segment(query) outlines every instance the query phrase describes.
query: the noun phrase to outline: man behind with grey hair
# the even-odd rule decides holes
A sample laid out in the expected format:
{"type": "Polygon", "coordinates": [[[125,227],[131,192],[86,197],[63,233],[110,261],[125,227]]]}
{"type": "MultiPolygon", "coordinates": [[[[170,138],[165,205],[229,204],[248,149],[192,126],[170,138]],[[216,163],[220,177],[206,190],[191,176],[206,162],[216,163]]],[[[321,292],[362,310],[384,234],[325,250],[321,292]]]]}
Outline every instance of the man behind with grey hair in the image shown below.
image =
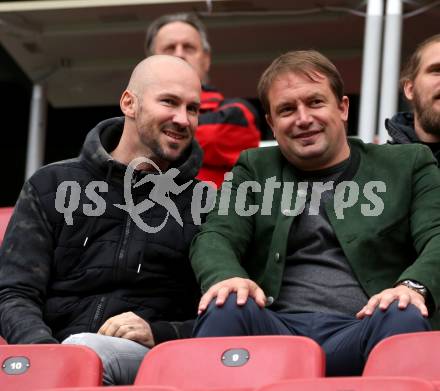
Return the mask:
{"type": "Polygon", "coordinates": [[[202,87],[201,104],[198,127],[195,136],[204,152],[203,164],[197,178],[206,181],[212,181],[219,187],[223,181],[224,174],[232,169],[238,158],[241,151],[249,148],[258,147],[261,136],[258,114],[254,106],[244,99],[225,99],[221,93],[206,84],[211,63],[211,49],[205,27],[196,15],[188,13],[176,13],[162,16],[152,22],[147,30],[146,39],[146,55],[159,54],[173,55],[183,59],[193,66],[203,83],[202,87]]]}
{"type": "Polygon", "coordinates": [[[165,14],[151,23],[146,33],[145,48],[146,55],[150,56],[154,54],[167,54],[176,56],[182,58],[194,67],[200,78],[203,83],[208,83],[208,76],[211,60],[211,47],[208,40],[207,32],[205,27],[198,17],[190,13],[165,14]],[[175,35],[171,42],[168,34],[175,35]]]}

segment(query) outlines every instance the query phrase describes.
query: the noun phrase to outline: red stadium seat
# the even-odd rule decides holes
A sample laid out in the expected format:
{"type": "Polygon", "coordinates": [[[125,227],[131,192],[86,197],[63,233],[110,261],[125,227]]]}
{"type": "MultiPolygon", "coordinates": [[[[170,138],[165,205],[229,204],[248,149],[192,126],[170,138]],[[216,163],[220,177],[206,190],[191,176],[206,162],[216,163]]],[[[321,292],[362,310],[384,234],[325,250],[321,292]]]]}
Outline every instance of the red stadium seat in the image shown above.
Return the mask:
{"type": "Polygon", "coordinates": [[[150,384],[171,385],[185,390],[221,388],[238,389],[253,388],[276,381],[295,378],[325,376],[325,356],[323,351],[317,343],[307,337],[287,336],[248,336],[246,337],[222,337],[185,339],[166,342],[152,349],[143,360],[135,381],[135,385],[146,385],[150,384]]]}
{"type": "Polygon", "coordinates": [[[284,381],[264,386],[255,391],[348,391],[436,391],[435,387],[431,382],[422,379],[406,377],[332,377],[328,378],[300,379],[284,381]]]}
{"type": "Polygon", "coordinates": [[[5,232],[9,221],[14,209],[13,207],[4,207],[0,208],[0,244],[2,243],[5,232]]]}
{"type": "Polygon", "coordinates": [[[0,376],[0,390],[11,391],[28,391],[50,387],[98,386],[102,384],[102,367],[100,359],[94,351],[84,346],[68,345],[33,344],[29,345],[0,345],[0,361],[2,365],[0,376]]]}
{"type": "Polygon", "coordinates": [[[371,351],[366,363],[363,374],[365,376],[408,376],[417,377],[432,381],[440,381],[440,331],[432,331],[428,332],[420,332],[396,335],[386,338],[376,345],[371,351]]]}
{"type": "Polygon", "coordinates": [[[0,345],[6,345],[7,343],[7,342],[4,338],[0,336],[0,345]]]}
{"type": "Polygon", "coordinates": [[[84,387],[52,388],[38,389],[38,391],[182,391],[177,388],[169,386],[156,386],[153,385],[149,386],[116,386],[84,387]]]}

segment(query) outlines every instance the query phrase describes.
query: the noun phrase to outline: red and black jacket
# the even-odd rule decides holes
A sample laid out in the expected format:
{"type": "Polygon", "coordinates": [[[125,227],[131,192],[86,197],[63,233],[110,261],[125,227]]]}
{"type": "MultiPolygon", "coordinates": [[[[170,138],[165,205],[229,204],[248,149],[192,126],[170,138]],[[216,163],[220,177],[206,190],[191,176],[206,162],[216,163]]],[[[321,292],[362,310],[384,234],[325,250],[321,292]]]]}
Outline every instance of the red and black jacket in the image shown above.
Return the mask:
{"type": "Polygon", "coordinates": [[[195,136],[204,152],[203,163],[197,178],[204,181],[212,181],[219,187],[223,181],[225,173],[231,170],[243,150],[250,148],[258,147],[261,137],[258,115],[254,107],[247,101],[243,99],[225,99],[221,93],[207,86],[203,86],[201,101],[201,113],[199,117],[199,124],[195,136]]]}

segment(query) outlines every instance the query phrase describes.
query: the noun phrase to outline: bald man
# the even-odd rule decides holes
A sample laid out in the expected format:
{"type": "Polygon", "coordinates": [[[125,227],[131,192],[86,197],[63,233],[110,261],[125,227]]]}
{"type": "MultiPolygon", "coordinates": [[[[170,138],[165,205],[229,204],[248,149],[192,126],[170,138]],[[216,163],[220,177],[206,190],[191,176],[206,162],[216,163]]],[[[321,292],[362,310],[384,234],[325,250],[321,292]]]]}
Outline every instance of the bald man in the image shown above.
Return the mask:
{"type": "Polygon", "coordinates": [[[51,164],[38,170],[24,185],[5,236],[0,254],[0,332],[10,344],[53,343],[84,344],[95,350],[104,362],[104,384],[132,384],[140,363],[148,349],[164,341],[190,336],[192,327],[191,318],[195,317],[199,291],[188,260],[189,245],[198,228],[191,218],[191,201],[196,183],[195,179],[202,160],[201,149],[193,139],[198,120],[201,86],[197,73],[183,59],[162,55],[150,57],[137,65],[119,104],[125,117],[106,119],[89,132],[79,158],[51,164]],[[174,218],[164,206],[154,202],[150,194],[155,184],[171,182],[180,190],[171,195],[171,189],[163,192],[176,207],[181,219],[174,218]],[[151,176],[154,181],[141,180],[151,176]]]}

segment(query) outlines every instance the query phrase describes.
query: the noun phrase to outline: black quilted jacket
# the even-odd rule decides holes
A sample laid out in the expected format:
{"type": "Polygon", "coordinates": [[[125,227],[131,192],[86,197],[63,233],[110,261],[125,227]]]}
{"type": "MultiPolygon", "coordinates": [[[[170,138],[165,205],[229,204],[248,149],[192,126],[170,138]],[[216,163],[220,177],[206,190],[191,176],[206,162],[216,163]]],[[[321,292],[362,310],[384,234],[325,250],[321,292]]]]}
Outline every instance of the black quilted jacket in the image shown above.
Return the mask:
{"type": "MultiPolygon", "coordinates": [[[[193,142],[186,156],[174,166],[180,171],[174,182],[181,184],[191,181],[191,185],[177,196],[170,194],[177,207],[183,222],[183,227],[170,215],[163,229],[156,233],[146,233],[135,224],[128,212],[115,206],[125,204],[123,185],[125,166],[113,160],[108,152],[115,148],[122,133],[124,118],[113,118],[100,123],[88,134],[79,158],[51,164],[40,169],[25,183],[6,233],[0,253],[0,321],[1,333],[9,343],[55,343],[77,332],[96,332],[109,317],[128,311],[132,311],[150,322],[156,343],[171,339],[190,336],[192,321],[182,322],[195,317],[199,292],[188,258],[189,245],[198,228],[192,220],[190,210],[193,188],[197,182],[193,180],[201,164],[202,153],[197,143],[193,142]],[[55,203],[58,186],[64,181],[75,181],[81,190],[78,202],[71,197],[63,203],[55,203]],[[88,196],[85,190],[90,181],[104,181],[109,185],[100,189],[90,186],[88,196]],[[66,205],[73,209],[69,226],[61,212],[66,205]],[[90,200],[90,190],[102,197],[98,205],[90,200]]],[[[166,219],[166,209],[157,204],[139,216],[151,227],[160,225],[166,219]]],[[[148,183],[132,189],[134,205],[148,198],[153,185],[148,183]]],[[[58,196],[61,201],[63,192],[59,190],[58,196]]]]}

